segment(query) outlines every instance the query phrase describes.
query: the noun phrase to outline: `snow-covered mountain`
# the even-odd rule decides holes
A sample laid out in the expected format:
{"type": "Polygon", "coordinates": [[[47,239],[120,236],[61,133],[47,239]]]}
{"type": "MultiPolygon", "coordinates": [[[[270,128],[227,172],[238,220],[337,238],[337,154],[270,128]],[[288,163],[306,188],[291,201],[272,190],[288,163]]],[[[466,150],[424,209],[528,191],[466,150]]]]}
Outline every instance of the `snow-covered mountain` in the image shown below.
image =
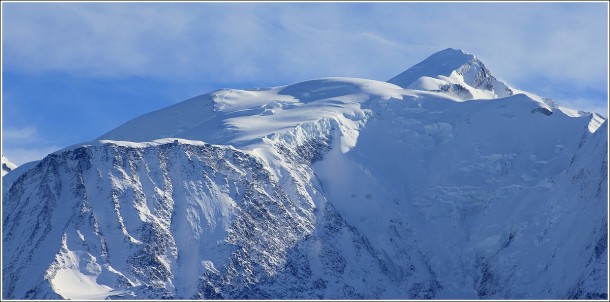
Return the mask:
{"type": "Polygon", "coordinates": [[[14,163],[10,162],[6,157],[2,155],[1,157],[2,171],[2,177],[8,173],[9,172],[13,170],[17,167],[14,163]]]}
{"type": "MultiPolygon", "coordinates": [[[[590,113],[566,108],[558,105],[553,99],[539,96],[529,92],[520,90],[496,79],[482,62],[473,55],[458,49],[448,48],[436,53],[388,81],[389,82],[408,89],[427,91],[442,93],[457,100],[491,99],[511,96],[517,94],[523,94],[540,103],[542,107],[549,110],[555,108],[570,116],[592,115],[590,113]]],[[[593,112],[591,126],[593,131],[606,119],[593,112]]]]}
{"type": "Polygon", "coordinates": [[[450,48],[436,54],[387,82],[347,78],[326,78],[266,89],[215,91],[136,118],[90,142],[60,150],[35,163],[20,167],[3,178],[3,298],[136,299],[477,299],[607,299],[607,180],[607,121],[598,115],[568,109],[498,81],[478,58],[450,48]]]}

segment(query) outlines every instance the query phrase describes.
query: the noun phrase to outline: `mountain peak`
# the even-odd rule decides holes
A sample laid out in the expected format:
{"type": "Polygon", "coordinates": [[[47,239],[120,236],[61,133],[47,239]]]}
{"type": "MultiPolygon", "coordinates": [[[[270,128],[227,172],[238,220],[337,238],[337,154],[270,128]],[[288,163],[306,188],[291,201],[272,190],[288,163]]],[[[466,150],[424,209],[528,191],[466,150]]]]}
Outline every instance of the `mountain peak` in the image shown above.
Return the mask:
{"type": "Polygon", "coordinates": [[[461,61],[464,63],[466,63],[476,58],[475,57],[475,56],[471,54],[467,53],[460,49],[448,48],[445,49],[437,52],[431,55],[428,59],[437,58],[449,59],[457,61],[461,61]]]}
{"type": "Polygon", "coordinates": [[[512,89],[504,83],[497,80],[479,59],[474,56],[459,49],[448,48],[433,54],[426,59],[391,79],[388,82],[402,87],[412,89],[446,93],[464,100],[476,98],[493,98],[509,96],[513,94],[512,89]]]}
{"type": "Polygon", "coordinates": [[[447,48],[431,55],[424,60],[391,79],[388,82],[404,87],[404,88],[418,79],[423,76],[435,77],[439,75],[448,76],[454,71],[458,69],[462,66],[476,60],[475,56],[467,53],[460,49],[447,48]]]}

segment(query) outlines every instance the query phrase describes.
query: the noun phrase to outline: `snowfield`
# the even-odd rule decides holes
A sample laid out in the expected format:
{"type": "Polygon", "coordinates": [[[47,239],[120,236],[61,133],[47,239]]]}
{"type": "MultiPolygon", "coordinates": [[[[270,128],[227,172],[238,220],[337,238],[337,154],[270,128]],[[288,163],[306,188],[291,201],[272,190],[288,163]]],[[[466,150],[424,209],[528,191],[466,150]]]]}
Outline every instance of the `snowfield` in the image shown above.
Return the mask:
{"type": "Polygon", "coordinates": [[[60,150],[40,161],[21,166],[2,178],[3,259],[2,297],[6,299],[512,299],[607,299],[608,179],[607,120],[601,116],[559,106],[555,101],[513,88],[495,78],[479,59],[460,50],[448,49],[435,54],[387,82],[348,78],[322,78],[280,87],[246,90],[225,89],[211,92],[132,120],[92,141],[60,150]]]}

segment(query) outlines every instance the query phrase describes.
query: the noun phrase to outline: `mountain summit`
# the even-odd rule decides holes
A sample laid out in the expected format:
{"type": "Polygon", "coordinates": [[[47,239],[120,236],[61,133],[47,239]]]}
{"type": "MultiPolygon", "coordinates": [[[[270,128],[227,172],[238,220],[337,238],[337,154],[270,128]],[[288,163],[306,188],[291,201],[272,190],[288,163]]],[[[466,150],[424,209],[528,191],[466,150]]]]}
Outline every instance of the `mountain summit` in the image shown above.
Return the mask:
{"type": "Polygon", "coordinates": [[[471,99],[506,97],[514,94],[514,91],[506,84],[497,80],[479,59],[477,59],[474,55],[466,53],[458,49],[447,48],[432,55],[426,59],[393,78],[388,81],[404,88],[432,91],[442,91],[464,100],[471,99]]]}
{"type": "Polygon", "coordinates": [[[458,70],[463,66],[472,63],[477,60],[474,55],[465,53],[465,52],[459,49],[448,48],[433,54],[426,59],[403,72],[388,81],[389,82],[405,88],[417,80],[424,76],[431,77],[443,76],[448,77],[454,72],[458,70]]]}
{"type": "Polygon", "coordinates": [[[101,136],[98,140],[62,149],[37,162],[24,165],[2,177],[3,299],[525,299],[607,299],[607,197],[607,121],[599,116],[567,109],[542,98],[515,90],[496,80],[476,57],[450,48],[436,54],[388,82],[348,78],[325,78],[265,89],[214,91],[136,118],[101,136]]]}

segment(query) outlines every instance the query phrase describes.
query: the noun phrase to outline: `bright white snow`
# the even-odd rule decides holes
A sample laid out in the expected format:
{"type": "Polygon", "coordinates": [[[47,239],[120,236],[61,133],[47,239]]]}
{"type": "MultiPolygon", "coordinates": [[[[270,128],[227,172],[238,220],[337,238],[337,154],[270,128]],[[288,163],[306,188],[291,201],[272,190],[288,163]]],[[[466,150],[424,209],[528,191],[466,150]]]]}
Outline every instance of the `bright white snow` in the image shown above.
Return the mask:
{"type": "MultiPolygon", "coordinates": [[[[49,281],[54,291],[66,299],[75,300],[103,300],[110,295],[121,293],[121,291],[114,291],[111,287],[99,283],[98,280],[103,271],[102,266],[97,263],[97,259],[86,251],[78,250],[74,251],[68,249],[66,237],[65,234],[62,243],[62,249],[56,256],[55,262],[51,267],[49,274],[49,281]]],[[[77,229],[77,233],[81,236],[83,235],[77,229]]],[[[84,241],[84,237],[80,237],[80,241],[84,241]]]]}

